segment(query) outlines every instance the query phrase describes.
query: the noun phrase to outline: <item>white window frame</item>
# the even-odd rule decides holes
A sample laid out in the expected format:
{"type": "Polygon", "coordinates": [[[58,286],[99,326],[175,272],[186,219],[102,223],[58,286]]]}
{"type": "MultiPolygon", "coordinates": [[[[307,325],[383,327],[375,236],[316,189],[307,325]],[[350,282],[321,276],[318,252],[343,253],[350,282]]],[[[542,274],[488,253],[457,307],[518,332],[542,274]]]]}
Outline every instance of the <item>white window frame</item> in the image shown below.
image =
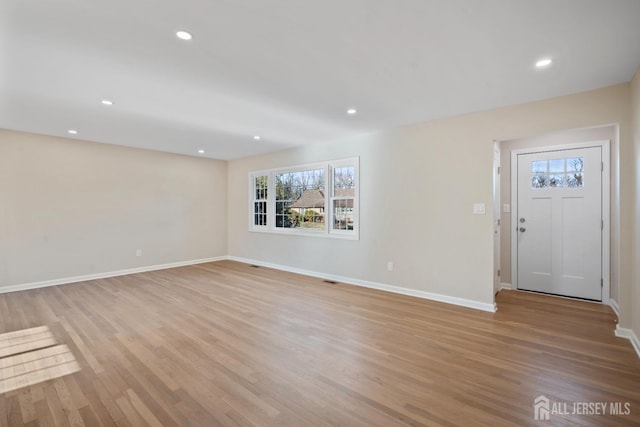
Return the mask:
{"type": "Polygon", "coordinates": [[[249,172],[249,231],[279,234],[334,238],[354,240],[359,240],[359,189],[360,185],[359,172],[359,157],[353,157],[322,162],[303,164],[280,168],[249,172]],[[304,228],[283,228],[275,226],[275,175],[290,172],[298,172],[311,169],[323,169],[325,176],[325,195],[324,199],[325,225],[324,230],[316,230],[304,228]],[[354,222],[352,230],[339,230],[333,229],[334,219],[334,213],[331,208],[334,199],[343,199],[348,197],[334,197],[333,169],[347,166],[353,166],[355,170],[354,174],[355,188],[353,199],[353,212],[354,222]],[[267,195],[267,225],[254,225],[255,179],[261,176],[268,176],[267,195]]]}

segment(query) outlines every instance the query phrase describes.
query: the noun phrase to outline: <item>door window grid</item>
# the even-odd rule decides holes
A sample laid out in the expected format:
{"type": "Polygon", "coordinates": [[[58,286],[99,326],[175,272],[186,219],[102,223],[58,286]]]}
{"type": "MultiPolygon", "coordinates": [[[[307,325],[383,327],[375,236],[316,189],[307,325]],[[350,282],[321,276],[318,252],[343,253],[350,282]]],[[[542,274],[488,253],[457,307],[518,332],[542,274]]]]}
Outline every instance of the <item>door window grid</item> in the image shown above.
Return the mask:
{"type": "Polygon", "coordinates": [[[543,160],[536,160],[531,163],[532,187],[537,189],[548,188],[560,188],[564,187],[573,188],[580,188],[584,186],[584,157],[572,157],[570,158],[543,160]]]}

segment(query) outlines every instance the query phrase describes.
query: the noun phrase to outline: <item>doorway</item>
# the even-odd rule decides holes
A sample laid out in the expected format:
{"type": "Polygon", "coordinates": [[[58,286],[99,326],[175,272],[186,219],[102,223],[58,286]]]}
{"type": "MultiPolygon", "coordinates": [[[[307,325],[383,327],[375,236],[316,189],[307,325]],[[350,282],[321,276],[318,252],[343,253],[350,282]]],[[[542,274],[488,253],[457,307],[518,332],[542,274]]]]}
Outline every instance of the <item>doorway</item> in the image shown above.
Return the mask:
{"type": "Polygon", "coordinates": [[[518,289],[604,302],[608,303],[609,290],[608,263],[609,219],[609,140],[596,142],[523,150],[512,151],[512,279],[514,287],[518,289]]]}

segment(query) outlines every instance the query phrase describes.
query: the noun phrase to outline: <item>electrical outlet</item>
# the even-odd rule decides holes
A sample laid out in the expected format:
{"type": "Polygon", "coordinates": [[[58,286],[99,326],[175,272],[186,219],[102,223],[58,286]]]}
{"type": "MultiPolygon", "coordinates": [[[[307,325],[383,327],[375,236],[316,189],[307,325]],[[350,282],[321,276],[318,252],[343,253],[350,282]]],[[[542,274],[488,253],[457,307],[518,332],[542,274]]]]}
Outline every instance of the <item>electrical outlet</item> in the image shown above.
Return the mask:
{"type": "Polygon", "coordinates": [[[387,270],[389,271],[393,271],[394,269],[394,265],[393,261],[388,261],[387,264],[387,270]]]}
{"type": "Polygon", "coordinates": [[[137,257],[141,257],[142,255],[142,251],[141,249],[137,249],[136,251],[136,255],[137,257]]]}

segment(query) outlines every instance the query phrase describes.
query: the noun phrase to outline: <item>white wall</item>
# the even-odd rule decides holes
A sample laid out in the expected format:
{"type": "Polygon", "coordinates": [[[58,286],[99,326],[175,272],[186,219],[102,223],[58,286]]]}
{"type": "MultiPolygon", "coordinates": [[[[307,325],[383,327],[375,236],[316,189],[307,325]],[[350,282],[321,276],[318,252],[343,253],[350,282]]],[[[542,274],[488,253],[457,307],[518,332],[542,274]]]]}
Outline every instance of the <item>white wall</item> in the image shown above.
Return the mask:
{"type": "MultiPolygon", "coordinates": [[[[640,245],[640,237],[631,232],[640,215],[635,200],[636,185],[634,143],[630,112],[631,98],[629,83],[589,92],[427,123],[341,141],[226,162],[8,131],[0,131],[0,287],[190,260],[228,255],[472,300],[485,304],[493,303],[492,172],[493,140],[507,140],[614,123],[619,124],[620,178],[619,302],[621,327],[638,329],[639,272],[632,278],[634,268],[632,247],[640,245]],[[248,231],[248,175],[250,171],[353,156],[361,157],[361,237],[359,241],[253,233],[248,231]],[[486,203],[487,215],[472,215],[472,204],[478,202],[486,203]],[[395,261],[395,271],[387,272],[386,262],[395,261]],[[137,248],[143,249],[143,257],[134,256],[137,248]]],[[[639,76],[633,82],[635,142],[640,153],[638,109],[639,76]]]]}
{"type": "MultiPolygon", "coordinates": [[[[621,154],[633,152],[629,119],[629,84],[624,84],[589,92],[412,126],[317,146],[293,149],[267,155],[229,162],[229,253],[233,256],[451,296],[486,303],[493,303],[492,176],[493,141],[519,138],[563,130],[615,123],[620,123],[621,154]],[[248,175],[251,171],[358,155],[361,159],[361,240],[352,241],[248,232],[248,175]],[[472,215],[472,205],[477,202],[486,203],[487,215],[472,215]],[[385,265],[390,260],[395,261],[396,271],[388,272],[385,265]]],[[[620,175],[627,179],[633,175],[625,163],[620,175]]],[[[625,271],[631,272],[631,259],[623,259],[625,271]]],[[[630,220],[621,219],[621,226],[630,226],[630,220]]],[[[630,197],[627,193],[620,200],[629,204],[630,197]]]]}
{"type": "MultiPolygon", "coordinates": [[[[576,143],[606,140],[610,140],[611,163],[610,167],[611,177],[611,264],[612,268],[611,281],[611,297],[618,302],[618,284],[617,269],[612,267],[619,264],[619,247],[620,243],[619,232],[619,180],[615,177],[619,176],[618,162],[619,144],[617,140],[617,127],[609,125],[583,129],[570,130],[505,141],[501,142],[501,163],[502,167],[501,180],[501,204],[511,204],[511,152],[516,150],[576,143]]],[[[501,212],[501,274],[502,282],[512,284],[511,271],[511,236],[512,230],[511,213],[501,212]]]]}
{"type": "Polygon", "coordinates": [[[79,276],[98,274],[126,269],[223,256],[227,254],[227,168],[225,162],[12,131],[0,130],[0,288],[79,276]],[[136,257],[136,249],[142,249],[142,257],[136,257]]]}

